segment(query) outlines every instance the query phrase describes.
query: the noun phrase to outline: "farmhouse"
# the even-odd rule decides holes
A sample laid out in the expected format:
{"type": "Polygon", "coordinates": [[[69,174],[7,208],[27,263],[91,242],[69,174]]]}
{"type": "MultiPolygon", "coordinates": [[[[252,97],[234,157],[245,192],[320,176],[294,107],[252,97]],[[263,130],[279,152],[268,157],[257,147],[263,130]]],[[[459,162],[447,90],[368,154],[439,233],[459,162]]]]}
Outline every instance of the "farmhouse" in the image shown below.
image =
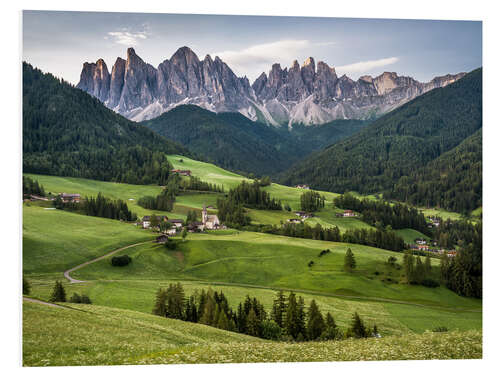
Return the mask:
{"type": "Polygon", "coordinates": [[[202,225],[208,229],[218,229],[220,225],[220,222],[217,215],[208,215],[205,205],[203,206],[202,215],[202,225]]]}
{"type": "Polygon", "coordinates": [[[298,216],[302,218],[300,219],[305,219],[310,218],[314,216],[312,213],[308,213],[303,211],[295,211],[297,212],[293,212],[298,216]]]}
{"type": "Polygon", "coordinates": [[[311,188],[307,185],[303,184],[300,184],[295,186],[296,188],[309,190],[311,188]]]}
{"type": "Polygon", "coordinates": [[[169,219],[166,221],[170,223],[177,228],[182,228],[183,224],[183,220],[181,219],[169,219]]]}
{"type": "Polygon", "coordinates": [[[144,216],[142,220],[142,225],[144,229],[146,229],[150,227],[151,221],[151,217],[149,216],[144,216]]]}
{"type": "Polygon", "coordinates": [[[427,241],[426,240],[421,238],[417,238],[416,240],[415,238],[415,242],[419,245],[423,245],[427,244],[427,241]]]}
{"type": "Polygon", "coordinates": [[[287,219],[287,222],[294,223],[301,223],[302,221],[301,219],[295,218],[290,218],[292,219],[287,219]]]}
{"type": "Polygon", "coordinates": [[[345,210],[343,214],[343,217],[353,217],[357,215],[351,210],[345,210]]]}
{"type": "Polygon", "coordinates": [[[417,246],[418,250],[427,251],[429,251],[429,246],[424,244],[420,244],[418,245],[417,246]]]}
{"type": "Polygon", "coordinates": [[[182,170],[178,169],[174,169],[170,172],[175,173],[176,173],[182,176],[191,176],[191,171],[189,170],[182,170]]]}
{"type": "Polygon", "coordinates": [[[63,192],[63,193],[60,194],[60,196],[63,202],[66,203],[72,202],[75,203],[79,203],[81,198],[80,194],[68,194],[63,192]]]}
{"type": "Polygon", "coordinates": [[[175,226],[173,227],[172,227],[167,230],[166,231],[167,234],[170,235],[175,235],[177,232],[177,230],[175,226]]]}
{"type": "Polygon", "coordinates": [[[191,222],[188,226],[188,230],[189,232],[204,231],[205,227],[205,226],[202,222],[194,221],[195,222],[191,222]]]}

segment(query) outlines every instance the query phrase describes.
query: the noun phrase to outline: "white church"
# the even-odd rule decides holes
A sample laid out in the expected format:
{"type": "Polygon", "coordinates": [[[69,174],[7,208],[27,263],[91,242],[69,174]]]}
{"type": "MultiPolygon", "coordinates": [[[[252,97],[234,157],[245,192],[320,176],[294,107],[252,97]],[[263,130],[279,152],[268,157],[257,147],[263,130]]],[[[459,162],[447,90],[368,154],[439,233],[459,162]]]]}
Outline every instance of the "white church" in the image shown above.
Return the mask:
{"type": "Polygon", "coordinates": [[[217,215],[208,215],[207,210],[205,205],[203,206],[202,215],[202,222],[205,229],[218,229],[221,227],[220,222],[217,215]]]}

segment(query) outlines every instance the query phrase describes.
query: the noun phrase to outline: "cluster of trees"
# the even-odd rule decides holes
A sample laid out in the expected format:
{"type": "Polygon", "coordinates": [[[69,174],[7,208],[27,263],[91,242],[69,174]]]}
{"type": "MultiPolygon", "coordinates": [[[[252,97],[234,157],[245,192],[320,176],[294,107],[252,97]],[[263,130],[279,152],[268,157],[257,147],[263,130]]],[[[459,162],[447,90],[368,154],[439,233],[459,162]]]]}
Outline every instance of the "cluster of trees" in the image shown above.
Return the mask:
{"type": "Polygon", "coordinates": [[[112,266],[116,266],[121,267],[128,265],[130,262],[131,264],[132,259],[131,257],[125,254],[124,255],[112,257],[111,262],[112,266]]]}
{"type": "Polygon", "coordinates": [[[202,181],[199,177],[191,176],[186,179],[182,179],[180,182],[180,188],[185,191],[185,190],[208,191],[224,193],[224,188],[222,184],[221,186],[202,181]]]}
{"type": "Polygon", "coordinates": [[[234,200],[218,198],[217,201],[218,216],[220,220],[230,227],[239,228],[250,225],[251,219],[247,214],[242,204],[235,201],[234,200]]]}
{"type": "Polygon", "coordinates": [[[82,199],[80,203],[72,202],[63,203],[61,196],[57,196],[53,202],[53,206],[58,209],[74,211],[84,214],[88,216],[93,216],[113,219],[125,221],[137,221],[137,215],[131,211],[129,209],[126,202],[120,199],[114,200],[103,196],[103,195],[100,191],[96,197],[86,197],[82,199]]]}
{"type": "Polygon", "coordinates": [[[399,203],[392,204],[382,201],[377,201],[366,199],[359,199],[351,194],[347,193],[334,198],[333,204],[340,208],[353,210],[359,212],[363,221],[382,230],[388,226],[394,229],[400,229],[411,228],[428,235],[431,235],[425,216],[415,208],[399,203]]]}
{"type": "Polygon", "coordinates": [[[262,178],[254,180],[259,184],[259,186],[263,187],[271,185],[272,182],[270,177],[268,176],[263,176],[262,178]]]}
{"type": "Polygon", "coordinates": [[[170,174],[161,193],[155,197],[151,196],[144,196],[138,199],[138,204],[142,207],[148,209],[166,211],[172,211],[175,201],[175,197],[179,194],[181,179],[179,175],[175,174],[170,174]]]}
{"type": "MultiPolygon", "coordinates": [[[[410,250],[406,250],[403,257],[403,262],[402,266],[406,281],[408,284],[421,285],[429,287],[436,287],[440,285],[434,278],[432,273],[431,260],[429,253],[424,257],[425,259],[423,263],[420,256],[415,256],[410,250]]],[[[391,264],[391,259],[388,260],[389,264],[391,264]]]]}
{"type": "Polygon", "coordinates": [[[391,230],[369,229],[349,229],[342,234],[337,226],[327,228],[323,228],[319,223],[312,227],[307,224],[308,223],[285,223],[281,226],[261,225],[263,226],[248,225],[242,229],[258,231],[265,233],[318,240],[338,242],[343,242],[370,246],[399,252],[404,250],[406,247],[404,240],[391,230]]]}
{"type": "Polygon", "coordinates": [[[333,317],[330,313],[323,315],[314,299],[306,309],[305,300],[291,291],[287,298],[282,291],[278,291],[269,315],[260,301],[247,295],[244,301],[240,302],[236,311],[229,307],[229,303],[223,292],[215,292],[210,289],[207,291],[203,290],[187,297],[181,284],[169,284],[167,289],[160,288],[157,292],[153,314],[170,318],[204,324],[227,330],[272,340],[287,340],[296,341],[341,339],[345,337],[369,337],[378,333],[376,326],[372,329],[367,328],[357,313],[354,314],[351,326],[344,334],[337,326],[333,317]]]}
{"type": "Polygon", "coordinates": [[[344,260],[344,270],[347,272],[352,272],[356,267],[356,263],[354,255],[351,249],[349,248],[348,248],[345,255],[344,260]]]}
{"type": "Polygon", "coordinates": [[[144,196],[139,198],[137,202],[139,206],[148,209],[155,210],[168,211],[172,211],[174,204],[175,200],[175,196],[171,194],[168,190],[164,189],[160,194],[155,197],[153,196],[144,196]]]}
{"type": "Polygon", "coordinates": [[[189,210],[187,213],[186,223],[187,225],[193,222],[199,221],[198,220],[198,212],[195,210],[189,210]]]}
{"type": "Polygon", "coordinates": [[[74,293],[70,298],[69,302],[74,303],[91,304],[92,302],[88,296],[83,294],[81,295],[74,293]]]}
{"type": "Polygon", "coordinates": [[[325,203],[325,197],[321,195],[317,192],[311,190],[305,192],[301,195],[300,200],[301,210],[309,212],[313,212],[318,210],[324,207],[325,203]]]}
{"type": "Polygon", "coordinates": [[[255,181],[252,183],[247,183],[246,181],[242,181],[237,187],[230,190],[228,196],[228,200],[235,202],[236,204],[240,204],[246,207],[264,210],[282,210],[282,206],[281,201],[271,198],[270,194],[260,188],[259,182],[255,181]]]}
{"type": "Polygon", "coordinates": [[[45,192],[44,187],[40,184],[39,184],[37,180],[34,180],[29,177],[25,176],[23,176],[23,196],[24,194],[28,195],[32,195],[30,194],[41,196],[45,196],[45,192]]]}
{"type": "Polygon", "coordinates": [[[153,184],[164,185],[172,168],[166,157],[167,154],[189,154],[185,148],[156,134],[150,130],[119,115],[107,108],[97,99],[50,74],[46,74],[23,62],[23,171],[29,173],[45,174],[88,178],[97,180],[123,182],[135,184],[153,184]]]}
{"type": "Polygon", "coordinates": [[[120,199],[116,200],[112,200],[105,197],[99,192],[96,198],[92,197],[88,198],[84,198],[80,204],[80,206],[84,213],[89,216],[95,216],[120,220],[127,221],[137,221],[137,215],[129,210],[126,202],[120,199]]]}
{"type": "Polygon", "coordinates": [[[450,289],[461,295],[468,297],[482,298],[482,221],[475,225],[457,222],[456,224],[448,223],[448,225],[454,227],[451,236],[454,237],[454,230],[461,228],[468,228],[463,237],[457,241],[459,245],[456,257],[450,258],[443,254],[441,261],[441,278],[444,284],[450,289]]]}
{"type": "Polygon", "coordinates": [[[482,128],[482,69],[477,69],[456,82],[438,90],[433,90],[384,115],[356,134],[321,151],[292,167],[284,176],[282,182],[288,185],[292,185],[306,182],[316,189],[337,192],[357,191],[363,194],[379,192],[388,192],[387,196],[420,203],[439,202],[447,206],[454,207],[453,201],[457,201],[457,206],[467,207],[467,199],[471,198],[475,205],[480,201],[482,194],[480,187],[481,174],[479,161],[481,157],[479,147],[474,150],[469,148],[470,153],[464,153],[458,165],[461,169],[445,178],[442,172],[449,173],[455,166],[452,160],[460,157],[460,151],[443,163],[437,161],[441,156],[459,146],[462,142],[482,128]],[[434,160],[438,168],[428,177],[434,160]],[[453,186],[453,182],[460,182],[461,177],[465,177],[463,185],[453,186]],[[397,187],[392,194],[395,183],[397,187]],[[439,192],[434,196],[436,188],[439,192]],[[472,172],[471,178],[466,177],[472,172]],[[414,186],[418,192],[413,191],[414,186]],[[441,188],[441,182],[445,183],[441,188]]]}

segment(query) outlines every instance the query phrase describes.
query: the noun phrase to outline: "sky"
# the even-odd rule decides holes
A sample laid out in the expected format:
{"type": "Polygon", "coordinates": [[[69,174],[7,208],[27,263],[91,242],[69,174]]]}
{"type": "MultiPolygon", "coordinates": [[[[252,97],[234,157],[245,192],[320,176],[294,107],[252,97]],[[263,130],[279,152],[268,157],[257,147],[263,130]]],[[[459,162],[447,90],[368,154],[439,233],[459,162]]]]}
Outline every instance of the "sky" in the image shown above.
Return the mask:
{"type": "Polygon", "coordinates": [[[126,49],[131,46],[141,58],[155,67],[173,55],[178,48],[188,45],[202,60],[208,53],[214,58],[218,55],[239,76],[247,76],[251,83],[263,72],[268,73],[273,63],[280,63],[282,68],[289,67],[295,59],[301,64],[310,56],[335,68],[339,76],[345,74],[355,80],[363,75],[377,76],[385,71],[395,72],[425,82],[436,76],[452,73],[467,72],[482,66],[482,23],[477,21],[454,21],[290,17],[123,13],[32,11],[23,11],[23,60],[74,84],[78,83],[83,63],[96,61],[103,57],[110,72],[117,57],[126,58],[126,49]]]}

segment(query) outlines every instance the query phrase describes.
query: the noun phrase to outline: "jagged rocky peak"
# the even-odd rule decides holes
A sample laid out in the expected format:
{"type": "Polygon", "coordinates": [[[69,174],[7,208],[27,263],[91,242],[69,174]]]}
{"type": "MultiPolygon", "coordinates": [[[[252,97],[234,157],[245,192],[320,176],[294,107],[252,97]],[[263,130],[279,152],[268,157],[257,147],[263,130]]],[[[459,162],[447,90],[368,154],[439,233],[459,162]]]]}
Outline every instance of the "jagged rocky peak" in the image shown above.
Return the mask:
{"type": "Polygon", "coordinates": [[[394,72],[385,72],[377,77],[363,76],[355,81],[345,75],[338,77],[335,69],[322,60],[316,64],[313,57],[307,58],[301,66],[295,59],[289,68],[282,68],[279,63],[272,64],[267,74],[263,72],[251,85],[246,77],[238,77],[220,57],[207,55],[200,61],[197,55],[189,47],[185,46],[178,49],[170,58],[165,60],[155,68],[141,59],[133,48],[127,48],[126,60],[118,57],[112,67],[110,74],[103,59],[83,65],[78,87],[101,100],[110,108],[133,120],[139,121],[152,118],[181,104],[194,104],[216,112],[239,112],[254,120],[259,119],[273,125],[301,123],[306,124],[319,124],[339,118],[361,119],[380,115],[397,107],[425,92],[454,82],[465,74],[439,76],[426,83],[421,83],[410,77],[400,76],[394,72]]]}

